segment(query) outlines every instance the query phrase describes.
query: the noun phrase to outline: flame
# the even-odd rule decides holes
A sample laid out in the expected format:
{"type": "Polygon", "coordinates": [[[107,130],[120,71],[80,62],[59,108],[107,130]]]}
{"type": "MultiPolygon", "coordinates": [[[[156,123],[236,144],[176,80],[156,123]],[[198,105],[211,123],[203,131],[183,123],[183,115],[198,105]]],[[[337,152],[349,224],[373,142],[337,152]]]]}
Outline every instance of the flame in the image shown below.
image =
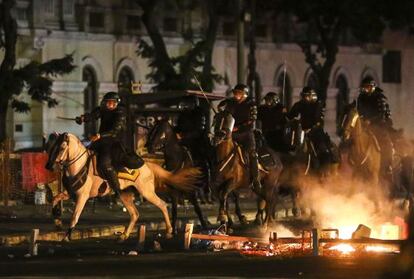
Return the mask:
{"type": "Polygon", "coordinates": [[[355,252],[355,250],[351,245],[347,244],[339,244],[334,246],[328,249],[331,250],[335,250],[340,252],[344,254],[348,254],[352,252],[355,252]]]}
{"type": "Polygon", "coordinates": [[[378,245],[375,246],[366,246],[365,249],[368,252],[387,253],[398,252],[400,252],[390,247],[378,245]]]}

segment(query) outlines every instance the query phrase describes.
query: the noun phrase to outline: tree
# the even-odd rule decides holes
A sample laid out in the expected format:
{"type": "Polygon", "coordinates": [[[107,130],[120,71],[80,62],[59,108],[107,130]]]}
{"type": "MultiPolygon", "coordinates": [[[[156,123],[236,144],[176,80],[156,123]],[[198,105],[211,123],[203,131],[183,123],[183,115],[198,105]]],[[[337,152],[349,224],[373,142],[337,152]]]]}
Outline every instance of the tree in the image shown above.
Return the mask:
{"type": "Polygon", "coordinates": [[[6,119],[9,103],[16,112],[26,112],[30,111],[30,106],[25,102],[21,101],[16,98],[26,89],[32,100],[47,103],[49,107],[57,106],[57,101],[51,97],[52,92],[51,87],[53,82],[51,77],[69,73],[74,70],[73,59],[71,54],[59,59],[55,59],[42,63],[32,61],[23,67],[16,69],[16,45],[18,37],[17,30],[17,24],[12,11],[16,2],[12,0],[2,0],[0,4],[0,47],[4,52],[4,57],[0,66],[0,143],[6,138],[6,119]]]}
{"type": "Polygon", "coordinates": [[[329,81],[339,48],[341,36],[348,31],[355,39],[358,43],[374,42],[378,42],[386,27],[395,28],[403,28],[411,23],[411,16],[414,5],[413,1],[405,0],[391,2],[386,0],[343,0],[339,1],[321,0],[279,0],[269,3],[264,3],[266,10],[271,8],[280,13],[286,13],[296,17],[296,23],[305,25],[304,32],[295,38],[296,43],[300,46],[305,56],[305,60],[316,75],[318,85],[316,89],[322,101],[326,101],[327,94],[327,90],[329,86],[329,81]]]}
{"type": "MultiPolygon", "coordinates": [[[[162,1],[156,0],[136,0],[136,2],[143,10],[142,20],[153,45],[151,45],[141,39],[137,52],[137,54],[149,60],[149,65],[152,71],[148,76],[151,80],[157,83],[155,90],[168,90],[199,89],[193,78],[195,72],[202,86],[205,91],[212,91],[214,87],[214,82],[218,82],[222,80],[221,76],[215,72],[212,63],[212,56],[218,28],[219,24],[219,12],[223,1],[217,0],[210,0],[203,3],[208,14],[209,22],[204,36],[200,39],[194,39],[191,29],[183,34],[184,38],[191,46],[185,54],[175,57],[171,57],[168,52],[165,43],[157,25],[158,14],[156,10],[158,6],[162,1]]],[[[184,1],[177,0],[177,3],[186,9],[195,8],[195,1],[184,1]]]]}

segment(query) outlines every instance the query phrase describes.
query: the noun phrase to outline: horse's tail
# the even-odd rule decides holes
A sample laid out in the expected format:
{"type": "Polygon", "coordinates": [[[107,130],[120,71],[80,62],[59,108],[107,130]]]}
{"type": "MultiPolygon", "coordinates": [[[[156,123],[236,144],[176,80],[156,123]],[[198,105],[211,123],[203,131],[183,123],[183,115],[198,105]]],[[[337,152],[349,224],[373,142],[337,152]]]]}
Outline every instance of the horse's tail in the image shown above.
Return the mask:
{"type": "Polygon", "coordinates": [[[179,190],[187,192],[191,192],[196,190],[196,185],[199,179],[201,178],[202,174],[199,168],[190,167],[186,167],[181,169],[174,173],[170,172],[166,170],[160,166],[154,163],[146,162],[146,164],[149,168],[154,174],[156,179],[162,183],[167,184],[174,187],[179,190]]]}

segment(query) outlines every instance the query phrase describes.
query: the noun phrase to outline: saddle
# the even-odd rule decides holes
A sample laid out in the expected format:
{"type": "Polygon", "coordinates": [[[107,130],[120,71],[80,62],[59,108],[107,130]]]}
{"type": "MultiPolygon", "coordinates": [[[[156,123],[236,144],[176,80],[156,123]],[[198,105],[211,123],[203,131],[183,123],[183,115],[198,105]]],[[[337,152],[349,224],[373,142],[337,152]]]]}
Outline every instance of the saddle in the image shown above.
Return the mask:
{"type": "MultiPolygon", "coordinates": [[[[115,146],[112,155],[112,161],[114,166],[118,173],[118,178],[128,180],[134,182],[139,175],[139,169],[145,164],[144,160],[133,151],[129,152],[125,150],[122,146],[115,146]]],[[[102,176],[97,166],[96,158],[96,154],[92,154],[92,159],[94,174],[97,175],[102,176]]]]}

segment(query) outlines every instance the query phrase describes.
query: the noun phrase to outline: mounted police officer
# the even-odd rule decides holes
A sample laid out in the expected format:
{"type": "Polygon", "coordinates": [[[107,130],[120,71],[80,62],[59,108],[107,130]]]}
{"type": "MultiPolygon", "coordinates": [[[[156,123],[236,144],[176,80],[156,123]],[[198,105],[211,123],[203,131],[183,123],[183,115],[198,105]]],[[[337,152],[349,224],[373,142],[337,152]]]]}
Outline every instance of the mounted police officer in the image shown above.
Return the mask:
{"type": "Polygon", "coordinates": [[[254,131],[254,122],[257,118],[257,107],[253,99],[249,97],[249,88],[243,84],[238,84],[232,89],[233,97],[223,101],[219,105],[219,109],[228,111],[232,115],[235,120],[232,136],[234,141],[241,145],[248,154],[249,158],[249,162],[250,172],[252,180],[253,190],[255,193],[260,194],[262,188],[259,176],[258,161],[254,131]]]}
{"type": "Polygon", "coordinates": [[[379,88],[372,78],[367,77],[362,80],[360,89],[360,93],[357,99],[356,104],[357,110],[361,118],[368,126],[374,135],[381,148],[381,160],[382,169],[386,175],[391,175],[392,171],[393,145],[391,137],[391,133],[393,132],[391,115],[386,96],[383,94],[383,90],[379,88]]]}
{"type": "Polygon", "coordinates": [[[286,122],[287,109],[282,105],[278,96],[275,92],[268,92],[264,98],[265,104],[258,107],[258,119],[261,123],[261,129],[267,142],[271,148],[277,151],[283,151],[285,143],[284,142],[284,129],[286,122]]]}
{"type": "Polygon", "coordinates": [[[120,191],[120,187],[116,167],[114,163],[114,158],[119,155],[118,153],[125,151],[122,143],[126,130],[126,109],[124,105],[120,103],[120,96],[115,92],[107,92],[104,96],[99,107],[95,108],[91,113],[87,113],[76,118],[76,122],[79,124],[95,120],[100,119],[100,124],[99,133],[90,137],[92,144],[92,149],[97,152],[97,162],[100,173],[107,181],[117,197],[119,197],[120,191]]]}
{"type": "Polygon", "coordinates": [[[200,105],[198,97],[196,97],[192,103],[184,103],[179,106],[183,111],[179,114],[175,131],[180,139],[180,143],[189,150],[195,165],[202,168],[205,175],[203,181],[206,187],[201,188],[199,194],[203,202],[211,202],[210,191],[209,187],[210,181],[210,171],[212,156],[210,140],[208,136],[206,113],[200,105]]]}
{"type": "Polygon", "coordinates": [[[321,158],[322,154],[329,156],[331,158],[326,158],[328,160],[334,162],[340,159],[335,157],[335,153],[333,150],[333,146],[328,135],[323,131],[324,119],[324,109],[322,103],[318,101],[317,93],[310,87],[307,86],[303,88],[301,95],[301,100],[295,103],[287,115],[288,119],[292,119],[300,116],[300,122],[303,130],[306,136],[310,141],[311,147],[308,147],[312,150],[319,161],[325,158],[321,158]]]}

